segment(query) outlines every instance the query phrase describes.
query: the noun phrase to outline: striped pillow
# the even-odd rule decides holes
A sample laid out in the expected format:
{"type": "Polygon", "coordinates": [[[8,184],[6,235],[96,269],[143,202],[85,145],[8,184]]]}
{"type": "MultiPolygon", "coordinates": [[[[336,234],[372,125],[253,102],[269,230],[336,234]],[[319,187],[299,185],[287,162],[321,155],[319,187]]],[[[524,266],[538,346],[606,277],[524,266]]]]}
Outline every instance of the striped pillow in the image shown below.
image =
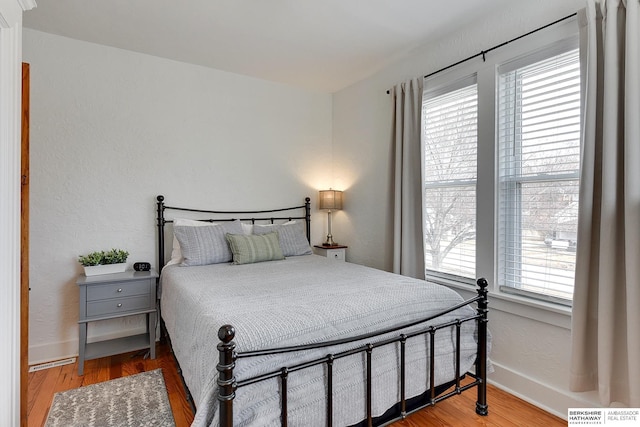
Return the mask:
{"type": "Polygon", "coordinates": [[[260,235],[271,232],[277,232],[281,248],[285,257],[311,254],[312,250],[306,237],[305,228],[305,224],[301,222],[289,222],[291,223],[268,225],[261,225],[255,224],[253,230],[254,235],[260,235]]]}
{"type": "Polygon", "coordinates": [[[275,231],[267,234],[257,235],[231,234],[227,233],[226,237],[233,256],[233,264],[245,264],[284,259],[285,258],[279,243],[278,235],[275,231]]]}
{"type": "Polygon", "coordinates": [[[197,227],[191,226],[174,226],[174,233],[179,243],[183,258],[181,266],[191,266],[213,264],[232,261],[232,255],[225,237],[225,233],[236,233],[240,234],[243,232],[240,221],[232,221],[232,222],[215,225],[209,225],[197,227]]]}

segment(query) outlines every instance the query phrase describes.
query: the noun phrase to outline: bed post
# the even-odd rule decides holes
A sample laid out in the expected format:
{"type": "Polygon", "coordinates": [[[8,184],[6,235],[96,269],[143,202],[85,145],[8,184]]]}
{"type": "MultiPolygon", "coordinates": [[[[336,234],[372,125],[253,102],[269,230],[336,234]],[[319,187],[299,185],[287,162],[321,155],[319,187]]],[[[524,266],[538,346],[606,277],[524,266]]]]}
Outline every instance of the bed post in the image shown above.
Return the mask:
{"type": "Polygon", "coordinates": [[[157,216],[158,238],[158,263],[157,268],[159,272],[164,266],[164,203],[164,195],[157,195],[157,216]]]}
{"type": "Polygon", "coordinates": [[[306,231],[307,239],[309,243],[311,242],[310,237],[310,198],[306,196],[305,201],[305,213],[306,227],[306,231]]]}
{"type": "Polygon", "coordinates": [[[477,291],[480,298],[477,303],[477,312],[480,317],[478,320],[478,347],[476,365],[476,374],[480,380],[477,391],[476,413],[484,416],[488,415],[487,392],[487,333],[488,311],[488,289],[487,291],[488,284],[485,278],[480,278],[477,282],[479,287],[477,291]]]}
{"type": "Polygon", "coordinates": [[[219,353],[219,361],[216,368],[219,373],[217,382],[218,386],[218,395],[220,414],[220,427],[233,427],[233,400],[235,396],[236,382],[233,374],[233,370],[235,366],[235,343],[233,339],[235,335],[235,329],[230,325],[223,325],[218,332],[218,336],[221,342],[217,346],[219,353]]]}

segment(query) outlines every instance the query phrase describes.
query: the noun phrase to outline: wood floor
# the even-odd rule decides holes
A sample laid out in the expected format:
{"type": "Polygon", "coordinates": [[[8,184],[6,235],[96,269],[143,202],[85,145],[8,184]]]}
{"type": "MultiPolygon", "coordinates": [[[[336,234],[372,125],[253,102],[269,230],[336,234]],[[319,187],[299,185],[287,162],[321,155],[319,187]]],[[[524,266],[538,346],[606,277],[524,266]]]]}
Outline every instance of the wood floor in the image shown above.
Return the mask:
{"type": "MultiPolygon", "coordinates": [[[[177,427],[189,426],[194,418],[186,399],[181,380],[177,371],[173,357],[167,344],[159,344],[157,348],[157,358],[153,360],[145,359],[139,354],[133,353],[86,361],[84,376],[77,376],[77,363],[30,373],[28,377],[28,397],[27,410],[29,427],[41,427],[45,422],[53,396],[57,392],[95,383],[152,370],[162,368],[169,398],[177,427]]],[[[483,418],[475,413],[475,391],[470,391],[439,403],[434,407],[424,409],[393,425],[395,427],[451,426],[497,426],[501,427],[514,426],[536,426],[555,427],[566,426],[566,421],[545,412],[517,398],[489,385],[488,393],[489,415],[483,418]]]]}

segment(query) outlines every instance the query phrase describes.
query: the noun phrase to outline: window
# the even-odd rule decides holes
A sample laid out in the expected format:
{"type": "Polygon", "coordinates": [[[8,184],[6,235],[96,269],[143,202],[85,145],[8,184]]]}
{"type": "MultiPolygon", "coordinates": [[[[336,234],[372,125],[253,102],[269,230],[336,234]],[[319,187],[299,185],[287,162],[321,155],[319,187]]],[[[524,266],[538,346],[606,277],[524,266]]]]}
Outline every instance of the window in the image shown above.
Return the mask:
{"type": "Polygon", "coordinates": [[[449,86],[442,91],[425,94],[423,105],[424,147],[424,201],[425,266],[433,274],[450,274],[470,278],[475,278],[476,189],[477,167],[477,86],[474,79],[466,79],[453,86],[449,86]]]}
{"type": "Polygon", "coordinates": [[[549,46],[549,36],[510,49],[506,47],[485,62],[472,64],[426,80],[423,99],[424,191],[424,231],[426,278],[433,281],[470,283],[479,276],[493,279],[501,291],[567,304],[571,303],[575,271],[580,151],[580,77],[578,43],[574,28],[568,26],[558,29],[558,41],[549,46]],[[534,53],[522,55],[522,50],[534,53]]]}
{"type": "Polygon", "coordinates": [[[499,178],[499,283],[507,290],[515,290],[567,300],[572,300],[576,251],[580,148],[580,84],[579,53],[576,49],[524,66],[510,64],[499,68],[498,114],[499,178]]]}

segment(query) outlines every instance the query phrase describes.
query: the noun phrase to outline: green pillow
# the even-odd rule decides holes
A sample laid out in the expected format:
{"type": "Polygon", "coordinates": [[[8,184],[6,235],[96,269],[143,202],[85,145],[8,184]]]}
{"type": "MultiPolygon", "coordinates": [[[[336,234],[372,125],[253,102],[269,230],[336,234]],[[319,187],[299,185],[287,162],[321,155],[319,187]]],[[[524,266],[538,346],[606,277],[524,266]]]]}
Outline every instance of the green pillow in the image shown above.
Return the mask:
{"type": "Polygon", "coordinates": [[[281,260],[285,258],[279,243],[278,235],[275,231],[267,234],[257,235],[231,234],[227,233],[226,237],[233,256],[233,264],[245,264],[276,260],[281,260]]]}

